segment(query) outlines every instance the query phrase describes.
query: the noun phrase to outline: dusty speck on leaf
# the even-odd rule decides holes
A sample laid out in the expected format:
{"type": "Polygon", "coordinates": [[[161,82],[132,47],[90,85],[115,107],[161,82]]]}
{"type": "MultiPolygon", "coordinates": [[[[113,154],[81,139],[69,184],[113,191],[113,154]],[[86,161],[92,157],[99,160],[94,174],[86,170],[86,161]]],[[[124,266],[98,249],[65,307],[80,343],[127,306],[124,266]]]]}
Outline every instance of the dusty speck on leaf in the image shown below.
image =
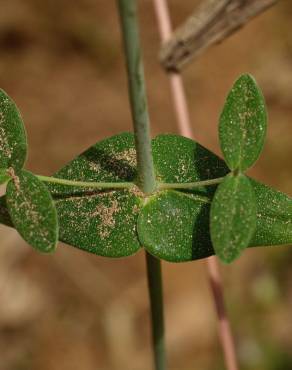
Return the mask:
{"type": "Polygon", "coordinates": [[[129,148],[129,149],[122,151],[124,152],[116,153],[114,154],[114,158],[117,160],[124,160],[132,167],[136,167],[137,165],[136,152],[135,148],[129,148]]]}
{"type": "Polygon", "coordinates": [[[107,238],[110,234],[111,230],[115,227],[115,214],[119,212],[120,208],[117,200],[113,198],[110,205],[106,206],[103,204],[98,205],[97,209],[93,212],[91,216],[96,217],[94,216],[99,216],[101,220],[100,231],[99,229],[99,234],[101,238],[107,238]]]}

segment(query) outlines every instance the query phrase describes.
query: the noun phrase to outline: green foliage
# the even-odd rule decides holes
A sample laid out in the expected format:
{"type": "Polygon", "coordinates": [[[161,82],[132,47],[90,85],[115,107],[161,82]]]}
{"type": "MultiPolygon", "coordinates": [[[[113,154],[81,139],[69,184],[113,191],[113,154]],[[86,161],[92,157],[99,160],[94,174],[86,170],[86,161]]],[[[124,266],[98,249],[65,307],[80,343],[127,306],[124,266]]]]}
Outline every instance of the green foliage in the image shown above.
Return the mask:
{"type": "Polygon", "coordinates": [[[246,73],[238,78],[227,97],[220,119],[219,128],[219,138],[221,147],[226,163],[233,172],[224,179],[223,183],[219,185],[212,203],[210,226],[212,242],[217,255],[223,262],[231,262],[239,256],[243,250],[247,247],[254,232],[256,224],[256,205],[254,191],[248,179],[241,174],[254,164],[258,158],[263,147],[266,133],[267,118],[264,100],[263,96],[254,79],[246,73]]]}
{"type": "MultiPolygon", "coordinates": [[[[33,247],[45,252],[54,250],[59,231],[59,239],[73,246],[98,255],[110,257],[124,257],[135,253],[143,246],[152,254],[161,259],[174,262],[189,261],[207,257],[215,252],[225,263],[234,260],[246,247],[292,243],[292,198],[245,176],[241,172],[254,163],[260,152],[264,138],[266,117],[261,94],[250,76],[244,75],[235,84],[227,99],[220,121],[220,138],[224,155],[229,166],[234,171],[230,174],[226,163],[213,153],[194,141],[177,135],[160,135],[152,140],[153,159],[158,190],[149,195],[143,194],[137,186],[137,167],[134,134],[123,133],[101,141],[84,152],[55,174],[55,180],[73,181],[73,185],[54,183],[54,178],[47,178],[47,187],[32,173],[21,170],[25,159],[24,141],[25,135],[21,121],[6,119],[5,134],[11,130],[12,134],[1,137],[9,138],[8,143],[13,143],[13,162],[1,152],[0,178],[3,182],[9,179],[6,196],[0,198],[0,222],[9,226],[14,226],[33,247]],[[220,186],[207,184],[195,187],[191,184],[225,177],[220,186]],[[97,190],[96,184],[110,183],[110,188],[97,190]],[[95,183],[95,187],[81,186],[79,182],[95,183]],[[236,150],[238,141],[242,144],[240,152],[236,150]],[[163,190],[162,184],[172,189],[163,190]],[[178,187],[182,184],[187,185],[184,189],[178,187]],[[14,136],[17,131],[24,134],[14,136]],[[125,188],[114,188],[116,184],[125,188]],[[17,130],[14,122],[18,122],[17,130]],[[15,144],[18,140],[20,148],[15,144]],[[247,119],[241,120],[242,115],[247,119]]],[[[5,107],[3,115],[9,111],[5,107]]]]}
{"type": "MultiPolygon", "coordinates": [[[[161,182],[170,183],[187,183],[201,181],[213,178],[221,177],[225,175],[229,172],[228,168],[224,162],[217,156],[193,140],[173,134],[164,134],[156,136],[152,141],[152,146],[153,158],[157,180],[161,182]]],[[[217,187],[215,186],[204,186],[196,189],[196,193],[208,195],[212,195],[217,187]]]]}
{"type": "Polygon", "coordinates": [[[255,232],[250,243],[253,246],[276,245],[292,243],[292,198],[281,192],[273,189],[252,179],[250,179],[256,197],[257,209],[257,224],[255,232]]]}
{"type": "Polygon", "coordinates": [[[19,174],[15,174],[8,184],[6,194],[6,201],[9,213],[13,224],[20,234],[30,245],[39,250],[46,253],[54,251],[58,240],[58,224],[57,213],[51,195],[46,187],[39,179],[29,172],[22,170],[19,174]]]}
{"type": "Polygon", "coordinates": [[[25,163],[27,151],[27,144],[26,135],[21,116],[14,102],[4,91],[0,89],[0,184],[5,182],[9,179],[6,175],[6,170],[12,167],[15,171],[21,169],[25,163]]]}
{"type": "Polygon", "coordinates": [[[139,214],[138,223],[138,232],[141,243],[149,252],[159,258],[173,262],[178,262],[189,261],[206,257],[214,254],[209,234],[209,211],[210,201],[207,197],[200,195],[186,194],[176,191],[171,190],[162,192],[150,198],[139,214]]]}
{"type": "MultiPolygon", "coordinates": [[[[139,216],[138,223],[138,232],[141,243],[149,252],[160,258],[174,262],[188,261],[206,257],[214,253],[210,240],[209,229],[209,208],[212,196],[217,186],[197,187],[195,191],[167,191],[156,194],[147,201],[139,216]]],[[[173,134],[161,134],[152,140],[153,158],[157,181],[168,183],[187,183],[201,181],[216,177],[220,177],[228,174],[228,168],[220,158],[193,140],[173,134]]]]}
{"type": "MultiPolygon", "coordinates": [[[[175,262],[188,261],[206,257],[214,253],[210,239],[209,226],[209,211],[216,185],[185,191],[172,190],[158,192],[146,198],[136,189],[106,190],[100,191],[63,185],[49,184],[49,188],[55,201],[60,225],[60,240],[89,252],[104,256],[116,257],[126,256],[135,253],[142,245],[151,253],[162,259],[175,262]]],[[[175,135],[160,135],[153,140],[153,152],[157,178],[161,181],[173,183],[177,181],[188,182],[206,180],[207,176],[213,178],[213,172],[218,176],[225,176],[227,169],[223,161],[214,154],[192,140],[175,135]],[[205,164],[204,171],[200,170],[203,159],[205,164]],[[181,150],[173,150],[177,146],[181,150]],[[180,159],[182,151],[185,155],[180,159]],[[199,152],[201,160],[197,160],[199,152]]],[[[104,140],[90,148],[58,172],[56,176],[71,180],[100,181],[126,181],[135,179],[136,173],[134,139],[132,134],[125,133],[104,140]]],[[[248,246],[287,244],[292,242],[292,202],[291,198],[254,180],[250,180],[255,194],[257,209],[257,227],[248,246]]],[[[11,221],[7,212],[4,198],[0,198],[0,222],[10,225],[11,221]]]]}
{"type": "MultiPolygon", "coordinates": [[[[138,189],[126,190],[107,190],[99,191],[92,189],[60,185],[50,184],[49,188],[55,198],[60,224],[60,240],[89,252],[108,257],[123,257],[133,254],[141,247],[137,237],[136,228],[137,217],[142,204],[141,199],[135,194],[139,194],[138,189]]],[[[102,141],[91,147],[54,175],[58,177],[71,180],[101,182],[105,181],[118,182],[134,181],[136,177],[136,155],[133,134],[123,133],[102,141]]]]}
{"type": "MultiPolygon", "coordinates": [[[[56,173],[54,176],[58,178],[63,178],[73,180],[93,182],[123,182],[136,181],[137,176],[136,161],[136,155],[134,137],[133,133],[122,133],[108,138],[92,146],[56,173]]],[[[80,187],[65,186],[52,184],[49,184],[49,187],[53,193],[66,193],[71,194],[76,193],[80,193],[80,187]]],[[[83,193],[91,189],[83,189],[83,193]]]]}
{"type": "MultiPolygon", "coordinates": [[[[140,192],[126,190],[97,192],[93,190],[50,184],[50,189],[56,201],[60,225],[60,237],[62,241],[99,255],[115,257],[125,256],[136,252],[139,248],[136,226],[137,223],[139,242],[151,253],[162,259],[175,262],[188,261],[206,257],[214,253],[210,239],[209,228],[209,210],[216,185],[201,187],[191,191],[179,191],[175,190],[158,192],[147,198],[143,198],[140,192]],[[110,229],[114,234],[106,240],[98,237],[97,231],[103,228],[101,220],[102,214],[98,209],[110,209],[111,200],[113,195],[122,197],[115,203],[128,214],[128,220],[122,217],[115,221],[115,227],[110,229]],[[130,206],[124,209],[124,204],[130,206]]],[[[176,135],[159,135],[152,141],[154,164],[158,181],[171,183],[200,181],[219,176],[225,176],[228,170],[225,164],[220,158],[192,140],[176,135]]],[[[86,151],[59,171],[56,176],[73,180],[100,181],[110,180],[119,181],[135,180],[136,162],[129,159],[129,152],[135,158],[134,138],[132,134],[123,133],[98,143],[86,151]],[[106,165],[106,157],[111,159],[106,165]]],[[[292,224],[282,217],[284,210],[292,207],[292,199],[253,180],[252,185],[256,195],[256,201],[259,211],[257,222],[257,229],[250,245],[274,245],[292,242],[292,224]],[[270,207],[275,204],[273,233],[267,234],[266,230],[271,226],[271,214],[270,207]],[[281,199],[281,211],[277,207],[277,201],[281,199]],[[269,209],[262,206],[264,198],[266,205],[270,204],[269,209]]]]}
{"type": "MultiPolygon", "coordinates": [[[[188,261],[207,257],[214,253],[210,239],[209,228],[209,215],[210,207],[217,185],[201,187],[191,191],[179,191],[175,190],[162,192],[151,196],[142,209],[138,219],[138,227],[139,237],[143,246],[151,253],[160,258],[174,262],[188,261]]],[[[153,140],[153,154],[157,177],[160,181],[172,183],[200,181],[215,177],[214,172],[217,178],[226,175],[228,169],[220,158],[192,140],[175,135],[160,135],[153,140]],[[202,161],[205,165],[202,172],[202,161]]],[[[292,199],[286,195],[256,181],[249,178],[252,187],[252,191],[249,184],[249,198],[253,197],[253,191],[255,200],[251,205],[252,209],[257,209],[256,228],[251,234],[252,238],[245,246],[265,246],[292,243],[292,199]]],[[[243,206],[247,205],[246,200],[242,199],[243,206]]],[[[254,212],[250,218],[254,219],[254,212]]],[[[229,243],[227,248],[233,245],[229,243]]]]}
{"type": "MultiPolygon", "coordinates": [[[[137,235],[137,217],[144,202],[143,195],[135,187],[131,190],[98,191],[91,189],[82,189],[63,185],[49,184],[49,188],[54,197],[59,217],[60,229],[60,240],[77,247],[96,254],[109,257],[118,257],[127,256],[134,253],[141,247],[139,240],[145,246],[143,239],[137,235]]],[[[79,181],[110,181],[114,182],[129,181],[135,181],[137,173],[136,166],[136,156],[134,140],[134,135],[130,133],[123,133],[102,141],[91,147],[55,174],[55,177],[79,181]]],[[[159,135],[152,141],[154,165],[157,179],[164,182],[185,182],[205,180],[211,173],[217,176],[225,175],[228,170],[223,161],[199,144],[189,139],[174,135],[159,135]],[[203,160],[206,167],[200,166],[203,160]]],[[[201,258],[207,253],[194,246],[194,252],[185,247],[185,255],[177,256],[176,261],[188,260],[201,258]]],[[[215,187],[202,187],[197,190],[198,194],[213,194],[215,187]]],[[[177,192],[178,196],[190,203],[190,194],[177,192]]],[[[208,220],[206,216],[204,224],[208,226],[208,220]]],[[[181,244],[176,247],[181,250],[181,244]]],[[[193,202],[189,205],[193,208],[193,202]]],[[[170,259],[166,255],[164,259],[170,259]]],[[[212,253],[210,249],[208,253],[212,253]]]]}
{"type": "Polygon", "coordinates": [[[219,186],[212,201],[210,216],[210,227],[212,243],[217,256],[223,261],[227,263],[231,262],[239,256],[244,249],[248,246],[256,227],[256,204],[255,195],[251,184],[248,178],[243,175],[237,175],[229,174],[219,186]]]}
{"type": "Polygon", "coordinates": [[[246,74],[238,78],[227,97],[223,110],[220,117],[219,132],[220,145],[226,162],[231,170],[235,170],[244,171],[253,165],[258,158],[263,147],[266,133],[267,117],[264,100],[263,96],[254,79],[250,75],[246,74]]]}

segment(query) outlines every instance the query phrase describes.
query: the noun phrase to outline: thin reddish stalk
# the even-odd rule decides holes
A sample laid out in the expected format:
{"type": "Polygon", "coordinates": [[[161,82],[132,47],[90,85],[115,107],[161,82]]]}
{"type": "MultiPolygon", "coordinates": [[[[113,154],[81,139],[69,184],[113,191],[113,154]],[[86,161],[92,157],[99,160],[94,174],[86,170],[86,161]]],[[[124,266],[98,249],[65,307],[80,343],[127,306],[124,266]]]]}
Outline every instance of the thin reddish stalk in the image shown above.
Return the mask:
{"type": "MultiPolygon", "coordinates": [[[[225,306],[223,288],[217,259],[214,255],[206,259],[207,264],[206,264],[209,277],[210,285],[213,296],[216,311],[218,319],[218,326],[219,336],[224,356],[226,367],[227,370],[239,370],[238,366],[233,338],[230,325],[225,306]]],[[[183,82],[180,74],[174,73],[168,73],[171,87],[171,92],[175,110],[176,117],[180,133],[184,136],[191,138],[193,137],[193,133],[191,124],[183,82]]],[[[172,30],[167,0],[153,0],[161,41],[166,42],[171,36],[172,30]]]]}

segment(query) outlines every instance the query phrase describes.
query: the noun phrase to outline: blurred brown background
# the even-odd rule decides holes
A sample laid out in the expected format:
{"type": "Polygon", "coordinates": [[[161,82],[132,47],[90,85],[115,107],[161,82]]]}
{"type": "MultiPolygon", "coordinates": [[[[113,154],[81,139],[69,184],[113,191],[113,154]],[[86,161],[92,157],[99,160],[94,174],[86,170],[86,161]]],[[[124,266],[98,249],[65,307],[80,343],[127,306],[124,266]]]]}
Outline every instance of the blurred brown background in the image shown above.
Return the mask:
{"type": "MultiPolygon", "coordinates": [[[[54,256],[42,256],[27,246],[13,230],[0,225],[0,370],[144,370],[152,368],[147,294],[143,251],[128,259],[111,260],[87,254],[62,244],[54,256]]],[[[23,115],[28,133],[30,148],[28,168],[40,174],[51,174],[96,141],[131,128],[125,73],[115,0],[0,0],[0,85],[17,103],[23,115]]],[[[226,94],[234,79],[243,72],[252,73],[258,81],[266,98],[269,114],[268,136],[264,152],[250,174],[292,196],[292,144],[292,36],[291,31],[292,1],[284,0],[219,46],[212,48],[183,72],[196,140],[218,153],[217,120],[226,94]]],[[[242,370],[292,370],[292,247],[250,249],[232,266],[222,266],[227,304],[231,319],[242,370]]],[[[168,357],[171,370],[220,370],[224,368],[217,336],[215,315],[203,261],[184,264],[163,263],[164,275],[168,357]]],[[[176,128],[167,79],[156,60],[160,44],[151,0],[140,0],[140,14],[149,102],[153,135],[163,132],[176,132],[176,128]]],[[[197,0],[170,0],[174,25],[178,25],[194,10],[197,0]]]]}

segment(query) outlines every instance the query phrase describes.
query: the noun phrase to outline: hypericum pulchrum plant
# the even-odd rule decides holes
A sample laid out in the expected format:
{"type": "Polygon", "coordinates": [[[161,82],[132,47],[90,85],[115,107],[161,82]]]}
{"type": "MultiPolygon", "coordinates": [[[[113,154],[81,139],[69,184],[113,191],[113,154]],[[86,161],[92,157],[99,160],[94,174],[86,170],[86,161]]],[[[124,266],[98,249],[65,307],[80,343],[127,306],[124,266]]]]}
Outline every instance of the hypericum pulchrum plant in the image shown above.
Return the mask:
{"type": "Polygon", "coordinates": [[[139,188],[134,137],[133,133],[122,133],[99,142],[80,155],[51,177],[32,174],[23,168],[27,151],[25,130],[17,107],[4,91],[0,91],[0,163],[1,183],[7,183],[6,195],[0,198],[0,223],[15,227],[28,243],[42,252],[53,252],[58,240],[92,253],[108,257],[124,257],[136,253],[142,246],[157,258],[174,262],[190,261],[206,257],[216,253],[223,262],[231,262],[240,255],[245,248],[253,246],[268,246],[292,243],[292,198],[247,176],[245,172],[257,159],[263,146],[266,130],[266,112],[263,97],[253,78],[246,74],[239,77],[228,96],[219,121],[219,138],[225,162],[195,141],[173,134],[161,134],[152,140],[152,150],[155,173],[155,190],[147,195],[139,188]]]}
{"type": "Polygon", "coordinates": [[[129,80],[130,97],[135,133],[123,133],[106,139],[94,145],[77,157],[51,177],[36,175],[24,169],[27,152],[26,134],[20,114],[15,104],[4,91],[0,90],[0,183],[7,184],[5,196],[0,197],[0,222],[16,228],[22,237],[33,247],[42,252],[54,252],[58,240],[88,252],[107,257],[125,257],[133,254],[143,247],[147,250],[148,271],[153,303],[154,337],[157,354],[156,368],[164,369],[161,314],[162,307],[160,282],[154,279],[160,274],[159,260],[182,262],[205,258],[215,253],[224,262],[228,263],[239,257],[247,247],[276,245],[292,243],[292,198],[247,176],[246,172],[255,162],[259,156],[265,140],[267,116],[264,99],[254,79],[248,73],[239,77],[227,97],[219,122],[219,138],[224,160],[191,139],[171,134],[158,135],[150,143],[149,124],[135,13],[134,1],[120,0],[119,5],[129,80]]]}

